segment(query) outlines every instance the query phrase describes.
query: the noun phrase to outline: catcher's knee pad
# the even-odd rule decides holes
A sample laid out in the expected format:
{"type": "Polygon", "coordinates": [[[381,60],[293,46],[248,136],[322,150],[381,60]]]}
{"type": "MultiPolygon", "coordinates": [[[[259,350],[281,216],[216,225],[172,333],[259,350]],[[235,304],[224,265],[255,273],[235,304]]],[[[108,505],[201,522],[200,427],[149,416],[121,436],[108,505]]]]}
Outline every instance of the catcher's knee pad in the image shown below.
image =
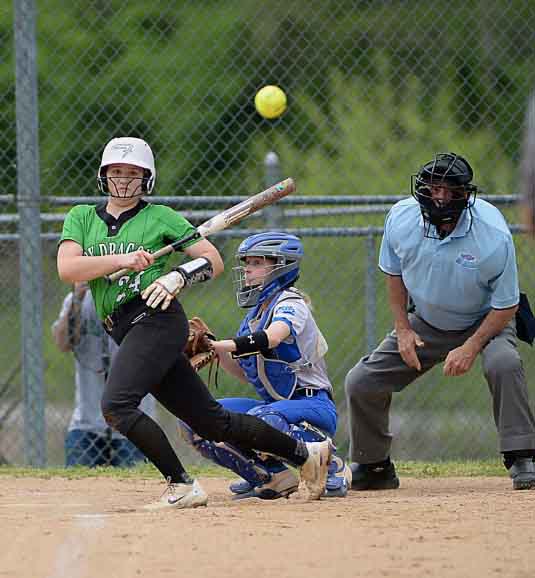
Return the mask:
{"type": "Polygon", "coordinates": [[[182,420],[178,419],[177,424],[179,432],[182,438],[205,458],[213,462],[234,472],[254,486],[262,484],[270,480],[272,476],[260,459],[253,451],[249,458],[243,452],[229,444],[222,442],[215,442],[209,441],[199,436],[182,420]]]}
{"type": "Polygon", "coordinates": [[[323,441],[331,438],[328,434],[319,428],[305,421],[302,421],[295,424],[291,424],[290,435],[296,439],[307,442],[312,442],[323,441]]]}
{"type": "Polygon", "coordinates": [[[261,406],[253,409],[248,413],[261,419],[273,427],[300,441],[310,442],[323,441],[329,437],[328,434],[319,428],[303,420],[296,423],[290,423],[286,417],[282,413],[275,411],[271,408],[265,406],[261,406]]]}
{"type": "Polygon", "coordinates": [[[252,409],[248,412],[249,414],[259,418],[273,427],[286,434],[290,434],[291,425],[283,414],[268,407],[261,406],[252,409]]]}

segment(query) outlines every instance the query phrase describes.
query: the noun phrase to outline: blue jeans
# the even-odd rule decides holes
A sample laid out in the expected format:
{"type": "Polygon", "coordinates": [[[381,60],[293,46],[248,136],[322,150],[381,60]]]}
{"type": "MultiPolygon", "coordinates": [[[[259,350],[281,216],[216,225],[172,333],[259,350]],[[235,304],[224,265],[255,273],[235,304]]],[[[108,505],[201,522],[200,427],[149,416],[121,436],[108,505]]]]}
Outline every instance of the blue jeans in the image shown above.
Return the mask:
{"type": "Polygon", "coordinates": [[[70,430],[66,436],[65,443],[66,466],[69,467],[77,465],[91,467],[102,466],[131,467],[137,463],[145,461],[145,457],[128,439],[113,439],[110,435],[82,430],[70,430]]]}

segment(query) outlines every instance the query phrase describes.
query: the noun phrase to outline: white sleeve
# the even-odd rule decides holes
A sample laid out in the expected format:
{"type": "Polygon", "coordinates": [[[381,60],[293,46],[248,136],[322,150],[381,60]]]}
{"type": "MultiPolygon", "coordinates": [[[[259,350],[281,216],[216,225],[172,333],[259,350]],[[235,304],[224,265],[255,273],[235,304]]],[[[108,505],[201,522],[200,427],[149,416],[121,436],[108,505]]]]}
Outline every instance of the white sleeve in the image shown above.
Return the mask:
{"type": "Polygon", "coordinates": [[[274,307],[274,311],[272,321],[283,321],[288,325],[293,335],[299,335],[304,330],[307,319],[310,313],[309,308],[303,300],[299,299],[288,299],[282,301],[274,307]]]}

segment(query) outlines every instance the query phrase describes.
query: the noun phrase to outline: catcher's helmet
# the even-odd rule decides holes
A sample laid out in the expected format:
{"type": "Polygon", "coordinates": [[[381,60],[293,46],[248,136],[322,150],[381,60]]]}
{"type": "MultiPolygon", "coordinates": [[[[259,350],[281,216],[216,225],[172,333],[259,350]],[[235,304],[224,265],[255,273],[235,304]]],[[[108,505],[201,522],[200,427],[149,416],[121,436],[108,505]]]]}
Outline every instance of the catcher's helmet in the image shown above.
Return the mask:
{"type": "Polygon", "coordinates": [[[245,308],[252,307],[262,302],[275,293],[291,285],[298,279],[300,262],[304,254],[303,246],[300,239],[293,235],[281,232],[266,232],[249,236],[240,244],[236,257],[238,264],[233,270],[234,281],[236,288],[236,294],[238,305],[245,308]],[[275,261],[268,275],[258,285],[250,286],[246,285],[244,261],[246,257],[263,257],[275,261]]]}
{"type": "Polygon", "coordinates": [[[466,159],[454,153],[438,153],[434,159],[423,165],[417,174],[412,176],[411,183],[411,194],[418,201],[426,226],[426,235],[431,226],[439,227],[446,224],[456,224],[463,210],[473,206],[478,189],[476,185],[472,184],[473,170],[466,159]],[[432,193],[434,188],[446,188],[450,194],[446,200],[434,198],[432,193]]]}
{"type": "Polygon", "coordinates": [[[108,186],[106,173],[106,169],[109,165],[122,163],[136,166],[144,169],[144,174],[139,192],[136,196],[142,194],[151,194],[155,183],[156,172],[153,154],[151,148],[144,140],[133,137],[117,137],[108,142],[104,149],[97,176],[98,189],[105,194],[113,195],[108,186]]]}

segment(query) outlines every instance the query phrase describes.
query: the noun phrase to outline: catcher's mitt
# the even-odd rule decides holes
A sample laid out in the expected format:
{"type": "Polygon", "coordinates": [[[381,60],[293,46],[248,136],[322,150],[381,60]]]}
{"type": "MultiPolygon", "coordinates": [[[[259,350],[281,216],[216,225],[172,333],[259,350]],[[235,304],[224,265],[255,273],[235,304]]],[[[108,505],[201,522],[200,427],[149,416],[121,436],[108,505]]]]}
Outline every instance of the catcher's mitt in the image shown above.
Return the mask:
{"type": "Polygon", "coordinates": [[[196,371],[198,371],[215,360],[216,356],[215,352],[211,346],[209,340],[215,340],[216,338],[204,321],[198,317],[193,317],[189,322],[189,335],[184,352],[189,359],[191,364],[196,371]]]}

